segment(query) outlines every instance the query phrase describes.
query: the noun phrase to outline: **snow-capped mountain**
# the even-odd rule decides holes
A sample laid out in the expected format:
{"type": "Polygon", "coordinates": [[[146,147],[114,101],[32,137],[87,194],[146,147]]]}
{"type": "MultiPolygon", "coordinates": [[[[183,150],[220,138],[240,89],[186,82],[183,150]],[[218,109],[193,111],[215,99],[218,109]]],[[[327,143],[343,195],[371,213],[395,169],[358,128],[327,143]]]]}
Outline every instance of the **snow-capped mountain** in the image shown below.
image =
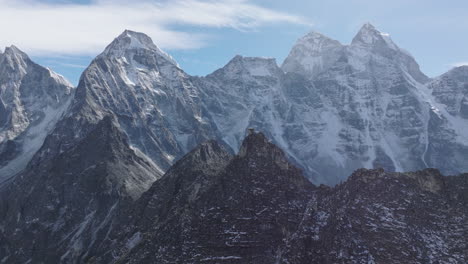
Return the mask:
{"type": "MultiPolygon", "coordinates": [[[[272,59],[236,57],[223,68],[203,78],[197,83],[202,99],[223,139],[233,149],[238,149],[240,140],[248,127],[253,127],[265,133],[277,144],[285,150],[292,160],[303,168],[312,181],[317,183],[336,184],[357,168],[383,167],[391,171],[408,171],[431,167],[441,168],[444,173],[453,174],[468,170],[463,157],[466,153],[465,130],[468,126],[468,122],[452,115],[444,110],[447,106],[440,103],[430,87],[429,78],[422,73],[413,57],[394,43],[388,34],[380,32],[369,24],[365,24],[348,46],[314,32],[298,40],[280,70],[272,59]],[[437,120],[445,120],[439,125],[437,120]]],[[[465,85],[461,80],[459,87],[465,85]]]]}
{"type": "Polygon", "coordinates": [[[304,143],[292,144],[292,151],[298,153],[301,161],[307,160],[307,168],[318,182],[333,184],[341,180],[357,168],[383,167],[389,170],[408,171],[436,165],[427,163],[428,133],[429,112],[431,107],[424,95],[428,78],[420,72],[417,64],[411,56],[394,44],[388,35],[377,30],[371,24],[365,24],[349,45],[342,45],[316,33],[299,40],[282,67],[287,72],[297,68],[305,69],[297,72],[310,80],[310,88],[318,102],[316,107],[304,107],[302,111],[297,112],[299,122],[312,121],[298,127],[308,145],[304,147],[304,143]],[[304,156],[306,150],[310,153],[304,156]]]}
{"type": "Polygon", "coordinates": [[[193,77],[185,73],[171,57],[156,46],[147,35],[127,30],[115,39],[91,64],[82,75],[64,125],[49,138],[50,146],[36,156],[54,156],[72,146],[88,134],[89,129],[106,115],[114,116],[120,127],[128,137],[130,145],[139,155],[152,162],[162,173],[178,159],[199,143],[209,139],[218,139],[234,151],[238,149],[247,128],[252,127],[263,132],[284,150],[294,163],[301,167],[314,183],[337,184],[357,168],[383,167],[392,171],[406,171],[432,167],[440,168],[445,174],[453,174],[468,170],[466,161],[468,123],[465,118],[465,105],[464,92],[466,73],[461,67],[433,80],[425,76],[412,56],[394,43],[388,34],[380,32],[370,24],[365,24],[348,46],[313,31],[299,39],[280,68],[273,59],[236,56],[226,66],[204,77],[193,77]]]}
{"type": "Polygon", "coordinates": [[[143,155],[147,155],[164,172],[173,162],[201,142],[214,137],[216,130],[211,129],[209,121],[202,118],[207,114],[199,97],[197,87],[193,86],[190,76],[183,72],[172,58],[157,47],[147,35],[127,30],[114,40],[91,64],[82,75],[78,86],[73,109],[81,111],[82,118],[89,119],[94,122],[109,114],[114,115],[130,140],[130,144],[143,155]]]}
{"type": "Polygon", "coordinates": [[[73,86],[61,76],[31,61],[28,56],[16,47],[12,46],[6,48],[4,53],[0,53],[0,183],[25,168],[28,162],[41,146],[47,134],[51,131],[70,103],[73,93],[73,86]]]}

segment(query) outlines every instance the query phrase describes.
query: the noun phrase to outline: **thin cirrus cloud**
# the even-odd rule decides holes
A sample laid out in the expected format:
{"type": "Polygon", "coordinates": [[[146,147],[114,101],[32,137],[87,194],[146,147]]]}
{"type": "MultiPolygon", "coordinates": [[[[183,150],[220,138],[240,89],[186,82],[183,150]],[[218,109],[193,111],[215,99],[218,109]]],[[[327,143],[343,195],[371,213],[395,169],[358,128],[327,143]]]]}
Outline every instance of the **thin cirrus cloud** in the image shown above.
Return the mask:
{"type": "Polygon", "coordinates": [[[184,0],[159,1],[135,0],[130,3],[121,1],[97,0],[88,4],[52,3],[47,3],[36,0],[0,0],[0,36],[0,47],[15,44],[25,51],[35,55],[92,55],[102,50],[108,43],[125,29],[130,29],[144,32],[151,36],[162,49],[195,49],[207,45],[208,34],[194,33],[172,28],[182,26],[194,26],[204,28],[230,28],[243,31],[248,31],[269,24],[278,22],[305,25],[310,25],[309,21],[302,17],[272,10],[255,4],[247,0],[222,0],[218,1],[184,0]]]}

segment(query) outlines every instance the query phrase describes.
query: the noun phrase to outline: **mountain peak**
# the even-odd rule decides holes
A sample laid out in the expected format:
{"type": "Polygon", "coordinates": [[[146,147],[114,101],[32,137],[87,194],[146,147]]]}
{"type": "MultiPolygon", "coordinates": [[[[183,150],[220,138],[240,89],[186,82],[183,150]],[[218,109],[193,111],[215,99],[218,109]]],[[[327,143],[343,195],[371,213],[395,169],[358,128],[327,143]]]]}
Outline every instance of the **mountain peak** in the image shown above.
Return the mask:
{"type": "Polygon", "coordinates": [[[24,59],[28,58],[28,55],[22,51],[17,47],[14,45],[9,46],[11,47],[6,47],[4,52],[3,55],[12,58],[19,58],[24,59]]]}
{"type": "Polygon", "coordinates": [[[124,57],[127,52],[138,50],[147,50],[155,52],[173,64],[177,65],[176,61],[169,55],[158,47],[149,36],[143,33],[130,30],[127,29],[111,42],[106,48],[103,53],[108,56],[119,57],[124,57]]]}
{"type": "Polygon", "coordinates": [[[4,53],[0,53],[0,64],[7,65],[8,68],[13,71],[17,71],[21,72],[25,75],[27,66],[30,61],[28,55],[15,46],[13,45],[9,47],[6,47],[4,53]]]}
{"type": "Polygon", "coordinates": [[[260,164],[264,164],[266,166],[270,166],[271,164],[275,164],[281,168],[288,169],[292,167],[286,157],[285,153],[278,147],[274,144],[270,142],[266,136],[261,132],[256,132],[252,129],[249,129],[249,133],[242,143],[238,155],[241,158],[247,159],[250,163],[256,166],[260,164]]]}
{"type": "Polygon", "coordinates": [[[382,36],[380,31],[375,28],[372,24],[368,23],[365,23],[361,28],[357,34],[352,40],[352,44],[373,44],[377,42],[382,39],[382,36]]]}
{"type": "Polygon", "coordinates": [[[207,174],[211,174],[223,167],[232,157],[225,147],[220,144],[215,140],[209,140],[200,144],[195,148],[183,157],[169,170],[167,174],[170,175],[174,169],[179,170],[182,168],[190,168],[191,170],[195,170],[202,171],[207,174]]]}
{"type": "Polygon", "coordinates": [[[153,42],[151,38],[147,35],[143,33],[130,30],[125,30],[122,34],[117,37],[118,40],[123,39],[130,39],[131,44],[130,47],[141,48],[146,48],[151,49],[155,47],[156,46],[153,42]]]}
{"type": "Polygon", "coordinates": [[[325,41],[325,43],[330,42],[337,45],[342,45],[336,40],[332,39],[329,37],[320,33],[315,31],[312,31],[307,34],[299,39],[296,43],[296,45],[301,45],[299,44],[315,47],[318,45],[322,45],[325,41]]]}
{"type": "Polygon", "coordinates": [[[329,67],[338,60],[344,47],[339,41],[330,38],[318,32],[312,31],[298,40],[283,63],[282,68],[285,72],[296,72],[301,73],[307,76],[314,76],[329,67]]]}
{"type": "Polygon", "coordinates": [[[252,76],[262,77],[275,75],[279,70],[279,68],[274,58],[256,57],[246,57],[239,55],[237,55],[232,59],[221,69],[215,72],[221,73],[219,72],[229,75],[248,74],[252,76]]]}
{"type": "Polygon", "coordinates": [[[384,33],[375,28],[372,24],[366,22],[361,28],[357,34],[353,39],[351,45],[361,45],[368,46],[383,45],[395,50],[400,50],[394,43],[391,39],[389,33],[384,33]]]}

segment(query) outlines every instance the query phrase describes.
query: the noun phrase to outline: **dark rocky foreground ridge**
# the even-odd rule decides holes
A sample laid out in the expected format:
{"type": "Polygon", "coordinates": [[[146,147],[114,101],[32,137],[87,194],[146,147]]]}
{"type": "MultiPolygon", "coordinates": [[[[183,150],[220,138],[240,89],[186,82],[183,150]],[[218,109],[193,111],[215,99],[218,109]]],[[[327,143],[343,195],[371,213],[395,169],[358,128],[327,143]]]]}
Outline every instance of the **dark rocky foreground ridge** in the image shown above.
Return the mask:
{"type": "MultiPolygon", "coordinates": [[[[178,161],[142,195],[131,197],[121,183],[119,175],[137,175],[139,171],[127,169],[141,163],[126,146],[125,139],[118,136],[119,128],[107,117],[94,134],[106,136],[113,133],[120,143],[101,140],[102,156],[112,164],[125,164],[130,167],[121,167],[117,170],[109,170],[110,164],[103,165],[102,171],[94,171],[79,177],[67,176],[42,178],[29,187],[15,189],[19,184],[12,184],[1,200],[0,260],[4,263],[129,263],[465,263],[468,259],[468,174],[444,178],[438,170],[430,169],[408,173],[390,173],[379,169],[371,170],[363,169],[355,171],[347,181],[334,187],[314,186],[303,176],[301,171],[288,162],[283,151],[270,142],[262,133],[254,133],[246,137],[237,155],[233,156],[215,141],[204,142],[178,161]],[[58,187],[66,188],[58,198],[52,195],[58,187]],[[58,205],[42,206],[55,199],[62,202],[58,205]]],[[[55,172],[64,168],[46,168],[55,172]]]]}

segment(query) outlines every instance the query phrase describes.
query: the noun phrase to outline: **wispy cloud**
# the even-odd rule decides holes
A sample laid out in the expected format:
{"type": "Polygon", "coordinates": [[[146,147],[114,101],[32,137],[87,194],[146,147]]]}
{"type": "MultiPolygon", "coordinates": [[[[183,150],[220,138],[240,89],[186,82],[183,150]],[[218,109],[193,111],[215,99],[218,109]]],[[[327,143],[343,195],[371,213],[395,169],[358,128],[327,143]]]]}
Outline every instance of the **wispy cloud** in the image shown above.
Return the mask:
{"type": "Polygon", "coordinates": [[[165,49],[195,49],[206,45],[210,35],[199,33],[195,34],[182,30],[183,26],[194,26],[204,28],[230,28],[240,30],[251,30],[272,23],[288,23],[306,25],[311,25],[308,21],[301,17],[273,10],[254,4],[247,0],[211,0],[207,1],[199,0],[176,0],[157,2],[144,0],[122,1],[96,0],[88,4],[55,4],[40,2],[36,0],[0,0],[0,47],[15,44],[27,52],[37,55],[50,55],[54,54],[75,55],[92,55],[102,50],[108,43],[125,29],[129,29],[144,32],[151,36],[158,46],[165,49]]]}

